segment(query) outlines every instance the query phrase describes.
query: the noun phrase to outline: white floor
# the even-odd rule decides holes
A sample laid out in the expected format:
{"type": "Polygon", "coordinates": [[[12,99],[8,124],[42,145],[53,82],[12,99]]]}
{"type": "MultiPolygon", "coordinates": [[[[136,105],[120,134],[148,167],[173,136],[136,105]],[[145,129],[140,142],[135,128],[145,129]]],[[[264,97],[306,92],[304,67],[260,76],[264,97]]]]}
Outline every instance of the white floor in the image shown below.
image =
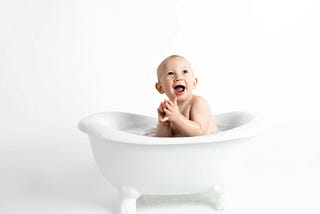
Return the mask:
{"type": "MultiPolygon", "coordinates": [[[[44,137],[22,139],[18,137],[1,139],[0,150],[0,214],[11,214],[30,213],[34,214],[67,213],[110,214],[116,212],[119,200],[117,191],[102,177],[94,162],[87,137],[80,133],[76,138],[52,137],[44,143],[44,137]]],[[[188,197],[141,197],[137,203],[137,214],[173,213],[178,214],[215,213],[243,213],[247,214],[266,213],[301,213],[316,214],[320,213],[320,207],[318,203],[320,196],[320,124],[304,123],[306,124],[285,124],[273,126],[266,134],[255,139],[251,152],[255,152],[256,158],[250,163],[251,173],[239,177],[235,185],[231,187],[230,195],[232,199],[232,205],[231,209],[221,212],[216,211],[204,202],[191,202],[188,197]]]]}

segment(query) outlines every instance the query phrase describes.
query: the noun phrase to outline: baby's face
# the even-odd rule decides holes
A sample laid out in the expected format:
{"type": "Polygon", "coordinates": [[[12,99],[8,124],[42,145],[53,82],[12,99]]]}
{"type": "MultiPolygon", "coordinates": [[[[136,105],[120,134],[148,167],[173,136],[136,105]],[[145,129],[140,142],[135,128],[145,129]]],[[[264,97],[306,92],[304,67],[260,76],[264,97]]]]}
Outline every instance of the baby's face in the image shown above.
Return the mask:
{"type": "Polygon", "coordinates": [[[158,81],[159,81],[156,85],[157,90],[161,93],[165,93],[171,101],[176,97],[178,102],[182,102],[186,100],[192,96],[192,90],[196,87],[197,83],[197,79],[194,77],[192,67],[188,61],[181,57],[175,57],[168,59],[158,72],[158,81]]]}

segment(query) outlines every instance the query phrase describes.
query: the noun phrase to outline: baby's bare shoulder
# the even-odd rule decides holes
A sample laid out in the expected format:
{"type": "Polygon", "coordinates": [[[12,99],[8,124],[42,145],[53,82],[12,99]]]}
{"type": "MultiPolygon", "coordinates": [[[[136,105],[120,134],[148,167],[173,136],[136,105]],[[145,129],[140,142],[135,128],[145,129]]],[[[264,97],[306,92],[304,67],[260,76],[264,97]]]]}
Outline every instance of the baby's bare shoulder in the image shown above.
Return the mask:
{"type": "Polygon", "coordinates": [[[194,95],[192,105],[208,105],[208,104],[207,100],[203,97],[202,96],[194,95]]]}
{"type": "Polygon", "coordinates": [[[193,98],[193,101],[190,107],[190,112],[191,114],[195,114],[199,112],[202,112],[204,114],[206,112],[210,113],[211,111],[210,107],[207,101],[204,97],[200,96],[196,96],[196,94],[193,98]]]}

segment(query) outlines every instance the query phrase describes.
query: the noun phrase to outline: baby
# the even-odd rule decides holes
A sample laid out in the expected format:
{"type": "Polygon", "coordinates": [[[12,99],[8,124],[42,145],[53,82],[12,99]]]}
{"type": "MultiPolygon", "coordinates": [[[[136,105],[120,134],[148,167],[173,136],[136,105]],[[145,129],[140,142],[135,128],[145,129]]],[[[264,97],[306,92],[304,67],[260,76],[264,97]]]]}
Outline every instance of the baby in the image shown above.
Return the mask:
{"type": "Polygon", "coordinates": [[[206,100],[202,97],[194,95],[192,90],[196,88],[198,81],[194,76],[192,68],[189,62],[184,57],[177,55],[172,55],[163,60],[158,67],[157,71],[158,81],[155,86],[159,93],[165,93],[168,99],[161,102],[158,111],[158,123],[156,131],[156,136],[161,137],[165,137],[178,136],[182,137],[206,135],[219,132],[211,112],[210,107],[206,100]]]}

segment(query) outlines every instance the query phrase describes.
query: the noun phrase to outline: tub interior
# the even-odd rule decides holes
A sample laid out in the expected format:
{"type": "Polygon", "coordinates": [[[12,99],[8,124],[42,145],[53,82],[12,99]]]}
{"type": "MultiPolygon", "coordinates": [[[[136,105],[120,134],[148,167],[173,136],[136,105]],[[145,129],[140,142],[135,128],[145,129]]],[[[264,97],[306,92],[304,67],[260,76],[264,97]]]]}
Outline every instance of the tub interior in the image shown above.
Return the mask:
{"type": "Polygon", "coordinates": [[[215,118],[219,131],[225,131],[240,127],[244,125],[249,123],[255,119],[255,115],[250,113],[244,112],[232,112],[230,113],[225,113],[216,115],[215,118]]]}
{"type": "Polygon", "coordinates": [[[92,121],[100,126],[118,130],[122,131],[135,130],[143,130],[155,128],[157,124],[156,125],[157,121],[156,118],[149,117],[147,116],[129,113],[121,112],[107,112],[105,113],[97,114],[92,118],[92,121]]]}
{"type": "MultiPolygon", "coordinates": [[[[157,119],[154,117],[145,116],[137,114],[128,113],[120,112],[108,112],[102,114],[96,115],[96,116],[94,121],[105,127],[109,127],[109,128],[128,132],[134,134],[149,136],[155,136],[155,131],[157,124],[157,119]]],[[[230,130],[241,126],[247,124],[254,119],[254,115],[246,112],[230,112],[228,113],[218,114],[214,117],[220,132],[230,130]]]]}

